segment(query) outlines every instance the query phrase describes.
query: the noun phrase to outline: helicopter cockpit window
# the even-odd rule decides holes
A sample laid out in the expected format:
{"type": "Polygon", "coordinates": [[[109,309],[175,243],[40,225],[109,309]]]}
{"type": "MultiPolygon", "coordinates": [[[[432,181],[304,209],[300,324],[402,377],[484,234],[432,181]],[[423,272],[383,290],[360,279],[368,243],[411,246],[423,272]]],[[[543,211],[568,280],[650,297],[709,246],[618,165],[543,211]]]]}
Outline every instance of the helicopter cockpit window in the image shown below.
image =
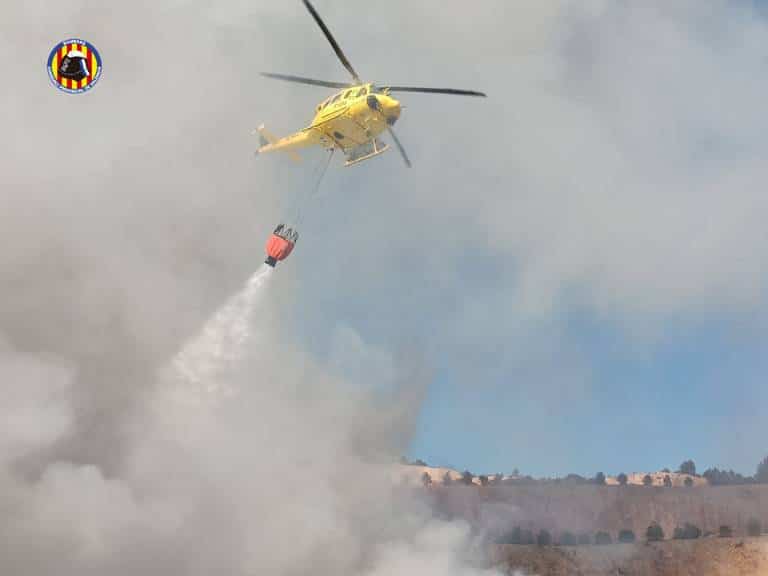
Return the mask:
{"type": "Polygon", "coordinates": [[[358,97],[360,97],[366,95],[367,89],[364,87],[360,89],[356,95],[358,97]]]}
{"type": "Polygon", "coordinates": [[[330,102],[331,104],[336,102],[341,98],[342,94],[340,93],[333,97],[333,98],[330,102]]]}
{"type": "Polygon", "coordinates": [[[352,90],[348,90],[344,95],[344,99],[345,99],[349,98],[353,91],[352,90]]]}

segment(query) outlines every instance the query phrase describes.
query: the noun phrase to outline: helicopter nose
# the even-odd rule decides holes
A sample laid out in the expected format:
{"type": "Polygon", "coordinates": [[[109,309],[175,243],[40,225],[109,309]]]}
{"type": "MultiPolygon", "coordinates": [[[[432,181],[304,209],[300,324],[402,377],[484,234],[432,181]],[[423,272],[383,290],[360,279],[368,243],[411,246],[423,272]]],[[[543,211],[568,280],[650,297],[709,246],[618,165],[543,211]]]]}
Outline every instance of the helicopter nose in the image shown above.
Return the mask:
{"type": "Polygon", "coordinates": [[[384,114],[386,118],[389,125],[393,125],[399,118],[401,113],[401,104],[396,100],[392,98],[387,98],[383,103],[384,114]]]}
{"type": "Polygon", "coordinates": [[[385,95],[370,95],[367,99],[367,103],[370,108],[382,114],[389,125],[393,125],[399,118],[401,111],[401,105],[397,100],[385,95]]]}

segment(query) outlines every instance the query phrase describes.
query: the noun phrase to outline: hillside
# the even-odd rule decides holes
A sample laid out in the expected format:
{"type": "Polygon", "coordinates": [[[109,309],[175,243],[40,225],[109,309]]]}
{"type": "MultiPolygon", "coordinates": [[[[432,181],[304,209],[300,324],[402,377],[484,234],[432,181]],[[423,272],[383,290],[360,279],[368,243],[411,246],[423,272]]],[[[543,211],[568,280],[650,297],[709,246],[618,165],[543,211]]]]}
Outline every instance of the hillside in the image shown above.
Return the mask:
{"type": "Polygon", "coordinates": [[[593,533],[599,531],[609,532],[614,538],[620,529],[630,529],[640,536],[653,521],[659,523],[667,535],[671,535],[676,527],[688,522],[695,524],[704,532],[716,533],[721,525],[729,525],[737,535],[745,534],[748,521],[754,517],[765,525],[768,518],[768,485],[680,488],[551,484],[514,486],[467,486],[454,484],[450,486],[435,485],[425,490],[436,511],[446,516],[463,518],[482,531],[498,535],[516,526],[534,530],[547,529],[556,537],[562,531],[593,533]]]}
{"type": "Polygon", "coordinates": [[[654,480],[653,486],[642,486],[643,473],[628,474],[628,486],[619,486],[614,478],[607,478],[606,485],[560,482],[536,482],[528,484],[508,484],[516,477],[504,476],[501,483],[481,486],[478,477],[473,477],[473,486],[460,484],[461,474],[454,469],[407,465],[397,467],[393,475],[397,481],[420,486],[425,472],[432,479],[428,494],[436,510],[442,514],[465,519],[478,528],[492,534],[499,534],[516,526],[533,530],[548,529],[555,537],[560,531],[585,532],[607,531],[614,536],[622,529],[631,529],[637,534],[643,534],[650,523],[659,522],[666,534],[671,535],[676,527],[688,522],[695,524],[705,532],[716,533],[721,525],[728,525],[738,535],[746,534],[746,523],[754,517],[768,526],[768,485],[710,486],[705,479],[696,476],[693,487],[684,486],[686,475],[671,473],[672,487],[663,487],[664,473],[651,474],[654,480]],[[452,479],[451,485],[443,486],[442,479],[446,474],[452,479]]]}
{"type": "Polygon", "coordinates": [[[736,539],[708,538],[694,541],[671,541],[649,544],[644,543],[570,548],[527,546],[497,546],[492,551],[492,564],[505,568],[507,572],[517,574],[535,574],[539,576],[728,576],[768,576],[768,542],[762,538],[736,539]]]}

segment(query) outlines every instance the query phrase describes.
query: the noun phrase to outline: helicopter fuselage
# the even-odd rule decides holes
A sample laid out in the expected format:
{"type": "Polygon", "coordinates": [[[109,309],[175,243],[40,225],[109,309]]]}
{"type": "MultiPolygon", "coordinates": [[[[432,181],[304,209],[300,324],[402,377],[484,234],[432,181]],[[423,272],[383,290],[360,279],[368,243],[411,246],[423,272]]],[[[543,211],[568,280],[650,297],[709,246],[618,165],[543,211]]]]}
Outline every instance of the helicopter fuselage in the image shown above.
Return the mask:
{"type": "Polygon", "coordinates": [[[307,130],[313,130],[320,133],[320,142],[327,147],[336,147],[346,150],[368,144],[399,119],[401,108],[400,103],[384,91],[378,89],[370,83],[362,85],[351,86],[329,97],[316,107],[316,114],[307,130]]]}
{"type": "Polygon", "coordinates": [[[287,152],[297,159],[296,150],[317,145],[332,149],[341,149],[347,158],[346,165],[351,165],[378,155],[387,150],[388,146],[379,140],[378,136],[398,121],[401,111],[401,104],[389,94],[386,89],[380,89],[370,83],[349,86],[332,95],[316,106],[315,115],[309,126],[298,132],[279,139],[269,134],[262,125],[258,130],[262,136],[262,145],[257,152],[261,153],[279,151],[287,152]]]}

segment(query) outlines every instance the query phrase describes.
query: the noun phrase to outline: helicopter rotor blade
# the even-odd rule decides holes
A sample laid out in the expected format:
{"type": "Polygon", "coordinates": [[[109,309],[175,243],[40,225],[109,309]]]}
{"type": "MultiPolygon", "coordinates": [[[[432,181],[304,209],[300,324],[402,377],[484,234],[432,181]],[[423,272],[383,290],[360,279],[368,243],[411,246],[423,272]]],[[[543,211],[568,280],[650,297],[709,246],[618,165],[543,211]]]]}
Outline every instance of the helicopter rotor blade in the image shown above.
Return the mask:
{"type": "Polygon", "coordinates": [[[420,87],[398,86],[389,86],[388,89],[392,92],[406,92],[427,93],[438,94],[461,95],[465,96],[488,97],[485,93],[470,90],[466,90],[447,88],[434,88],[420,87]]]}
{"type": "Polygon", "coordinates": [[[393,130],[390,126],[387,126],[389,133],[396,145],[407,167],[411,168],[412,166],[407,154],[403,146],[393,130]]]}
{"type": "Polygon", "coordinates": [[[346,88],[350,86],[350,83],[337,82],[320,80],[297,76],[273,73],[268,73],[262,72],[261,75],[265,77],[291,82],[325,87],[332,88],[346,88]]]}
{"type": "Polygon", "coordinates": [[[358,75],[336,41],[335,39],[309,0],[302,0],[305,6],[321,29],[334,50],[337,56],[346,69],[347,69],[358,84],[362,83],[358,75]]]}

